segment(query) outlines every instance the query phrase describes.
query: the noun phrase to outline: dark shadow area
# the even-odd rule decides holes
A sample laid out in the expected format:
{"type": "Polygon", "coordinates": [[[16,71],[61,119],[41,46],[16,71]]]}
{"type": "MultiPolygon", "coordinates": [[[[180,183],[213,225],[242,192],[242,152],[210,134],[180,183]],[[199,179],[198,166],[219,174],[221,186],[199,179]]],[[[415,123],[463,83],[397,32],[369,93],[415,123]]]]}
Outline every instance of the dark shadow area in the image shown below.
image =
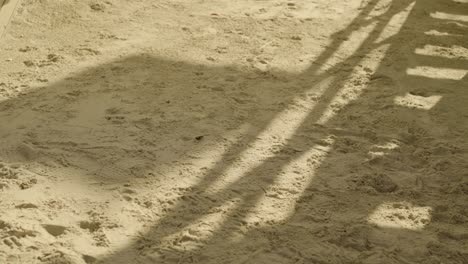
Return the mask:
{"type": "MultiPolygon", "coordinates": [[[[21,134],[18,142],[2,142],[3,153],[13,153],[19,144],[27,143],[41,153],[37,161],[50,163],[51,157],[64,157],[51,162],[56,166],[66,165],[77,168],[90,168],[84,172],[106,183],[131,181],[128,173],[152,183],[165,176],[145,173],[162,166],[175,168],[185,160],[224,140],[227,150],[215,165],[204,173],[197,184],[179,193],[180,197],[143,238],[98,263],[420,263],[467,263],[468,230],[465,226],[468,220],[466,160],[468,160],[466,145],[468,118],[459,118],[468,114],[468,79],[435,78],[408,73],[408,69],[426,67],[468,70],[468,59],[415,54],[415,50],[430,45],[448,48],[455,46],[466,47],[468,32],[466,23],[434,19],[428,14],[439,11],[467,15],[466,4],[434,0],[430,1],[394,1],[384,14],[369,20],[368,16],[379,1],[371,1],[345,30],[337,33],[328,47],[303,74],[251,72],[246,69],[208,67],[164,60],[145,55],[126,58],[81,72],[55,84],[1,103],[1,122],[10,124],[13,129],[3,131],[2,139],[13,133],[21,134]],[[286,107],[294,106],[297,98],[306,97],[309,90],[327,79],[331,80],[315,105],[291,137],[271,155],[249,169],[238,179],[219,191],[211,189],[252,145],[286,107]],[[430,207],[432,217],[427,223],[416,217],[406,220],[426,227],[421,230],[383,227],[369,221],[368,217],[384,204],[395,207],[430,207]],[[264,200],[278,201],[278,209],[291,192],[302,190],[291,214],[279,221],[250,220],[264,200]],[[233,205],[222,214],[223,222],[201,244],[196,234],[178,237],[169,244],[165,239],[190,227],[226,204],[233,205]],[[318,71],[352,34],[373,22],[374,27],[353,55],[336,64],[325,72],[318,71]],[[377,41],[393,16],[405,10],[413,2],[414,7],[398,33],[382,41],[377,41]],[[281,171],[312,150],[316,152],[306,162],[309,169],[290,174],[281,171]],[[366,67],[365,60],[372,52],[385,47],[389,48],[375,71],[366,67]],[[343,89],[349,89],[358,96],[350,102],[334,106],[343,89]],[[296,188],[274,189],[285,176],[296,188]],[[424,102],[433,96],[441,98],[431,107],[424,110],[424,102]],[[229,133],[245,127],[236,140],[223,138],[229,133]],[[431,29],[454,35],[436,36],[424,34],[431,29]],[[318,123],[329,110],[334,114],[324,123],[318,123]],[[103,149],[113,154],[104,159],[99,156],[103,149]],[[397,145],[393,150],[382,147],[390,143],[397,145]],[[79,153],[87,159],[72,160],[79,153]],[[313,156],[324,157],[323,161],[315,161],[313,156]],[[147,159],[154,161],[149,164],[140,164],[147,159]],[[122,141],[129,149],[121,149],[122,141]],[[279,196],[269,196],[274,190],[279,196]]],[[[28,161],[24,154],[8,155],[12,162],[28,161]]]]}
{"type": "Polygon", "coordinates": [[[8,3],[10,1],[8,0],[2,0],[0,3],[0,8],[4,5],[8,3]]]}

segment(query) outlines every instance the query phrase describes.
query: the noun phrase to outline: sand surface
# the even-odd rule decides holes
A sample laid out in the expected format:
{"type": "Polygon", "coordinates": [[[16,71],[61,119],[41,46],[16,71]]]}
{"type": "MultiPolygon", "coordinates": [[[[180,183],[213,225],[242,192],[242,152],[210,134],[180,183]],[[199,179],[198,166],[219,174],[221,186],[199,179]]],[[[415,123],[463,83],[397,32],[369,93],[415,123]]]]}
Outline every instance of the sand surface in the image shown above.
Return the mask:
{"type": "Polygon", "coordinates": [[[262,0],[21,0],[0,44],[0,263],[90,264],[167,263],[238,264],[379,263],[468,264],[468,0],[262,0]]]}

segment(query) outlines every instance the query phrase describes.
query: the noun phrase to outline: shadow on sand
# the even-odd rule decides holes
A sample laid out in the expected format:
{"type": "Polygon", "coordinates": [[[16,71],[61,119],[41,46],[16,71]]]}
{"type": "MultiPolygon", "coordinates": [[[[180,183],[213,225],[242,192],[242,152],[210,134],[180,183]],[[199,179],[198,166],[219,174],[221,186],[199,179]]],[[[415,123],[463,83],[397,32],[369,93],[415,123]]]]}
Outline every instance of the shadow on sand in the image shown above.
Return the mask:
{"type": "MultiPolygon", "coordinates": [[[[84,173],[97,175],[101,181],[129,181],[128,172],[149,160],[138,173],[145,173],[162,166],[177,165],[213,146],[225,145],[225,152],[212,167],[206,169],[196,184],[180,191],[178,199],[142,238],[98,263],[334,263],[468,263],[468,254],[465,249],[467,228],[459,227],[468,220],[465,166],[468,119],[463,117],[468,109],[467,74],[468,60],[419,52],[429,45],[439,46],[439,53],[455,45],[466,48],[468,23],[432,18],[431,13],[442,12],[466,15],[466,5],[448,1],[396,1],[382,15],[368,18],[378,1],[369,1],[355,20],[344,30],[335,34],[329,47],[316,59],[308,70],[298,75],[279,72],[265,73],[227,67],[220,68],[167,61],[147,55],[128,57],[80,73],[43,89],[0,103],[2,123],[10,123],[15,129],[3,133],[19,133],[18,141],[34,145],[44,156],[63,157],[54,163],[90,169],[84,173]],[[321,70],[351,35],[367,26],[373,27],[353,54],[325,71],[321,70]],[[392,223],[409,223],[407,228],[388,227],[368,219],[386,205],[400,210],[402,219],[387,220],[392,223]],[[279,119],[286,127],[294,123],[291,135],[280,138],[264,138],[279,119]],[[410,13],[398,33],[381,40],[382,32],[394,27],[392,19],[406,10],[410,13]],[[258,157],[247,154],[261,140],[273,143],[258,157]],[[414,208],[430,208],[430,217],[403,215],[414,208]],[[306,114],[301,120],[285,120],[295,109],[306,114]],[[228,180],[233,168],[244,165],[237,179],[228,180]],[[444,75],[430,74],[432,69],[457,69],[444,75]],[[433,30],[451,35],[432,35],[424,33],[433,30]],[[369,61],[380,61],[375,68],[366,66],[369,61]],[[212,226],[205,229],[200,227],[204,221],[212,226]],[[112,154],[101,158],[102,150],[112,154]],[[255,159],[250,163],[244,160],[246,156],[255,159]],[[235,141],[225,135],[236,134],[235,141]],[[451,235],[454,229],[461,235],[451,235]],[[80,159],[72,159],[79,152],[80,159]]],[[[25,158],[9,155],[11,161],[21,161],[25,158]]],[[[7,150],[16,143],[8,142],[2,145],[7,150]]],[[[154,175],[147,174],[145,180],[152,182],[154,175]]]]}

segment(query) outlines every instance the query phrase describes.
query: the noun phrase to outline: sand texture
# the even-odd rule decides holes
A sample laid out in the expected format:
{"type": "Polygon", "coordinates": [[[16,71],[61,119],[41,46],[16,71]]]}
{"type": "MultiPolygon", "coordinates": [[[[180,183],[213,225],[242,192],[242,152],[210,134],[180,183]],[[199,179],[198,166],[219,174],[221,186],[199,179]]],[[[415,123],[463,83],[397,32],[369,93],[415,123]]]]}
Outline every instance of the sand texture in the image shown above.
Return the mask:
{"type": "Polygon", "coordinates": [[[218,264],[409,264],[468,264],[468,1],[464,0],[117,0],[21,0],[0,44],[0,263],[65,264],[180,264],[185,263],[218,264]]]}

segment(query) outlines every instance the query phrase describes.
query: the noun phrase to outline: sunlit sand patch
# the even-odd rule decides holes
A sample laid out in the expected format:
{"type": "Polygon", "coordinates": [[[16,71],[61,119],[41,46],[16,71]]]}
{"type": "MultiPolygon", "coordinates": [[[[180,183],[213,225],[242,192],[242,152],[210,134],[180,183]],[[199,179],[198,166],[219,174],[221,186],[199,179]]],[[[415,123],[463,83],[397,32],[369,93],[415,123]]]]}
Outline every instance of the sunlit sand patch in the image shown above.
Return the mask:
{"type": "Polygon", "coordinates": [[[261,197],[252,211],[245,219],[246,222],[255,222],[261,226],[267,223],[280,222],[289,218],[294,212],[297,202],[303,194],[306,189],[312,182],[315,175],[315,171],[326,157],[332,148],[334,142],[333,138],[330,137],[323,140],[329,144],[325,146],[319,145],[315,146],[285,166],[278,174],[278,178],[272,185],[265,189],[265,193],[261,197]]]}
{"type": "Polygon", "coordinates": [[[441,12],[434,12],[436,13],[431,13],[430,16],[437,19],[452,20],[460,21],[464,22],[468,22],[468,16],[466,15],[460,15],[447,13],[441,12]]]}
{"type": "Polygon", "coordinates": [[[372,147],[372,148],[381,149],[392,150],[396,149],[400,147],[400,144],[398,142],[392,141],[390,141],[383,144],[377,144],[373,146],[372,147]]]}
{"type": "Polygon", "coordinates": [[[337,112],[341,110],[351,102],[359,98],[361,94],[367,87],[368,78],[375,73],[386,53],[390,45],[386,44],[368,53],[358,66],[354,68],[347,80],[342,84],[344,88],[340,89],[330,102],[317,122],[317,123],[322,125],[326,123],[335,116],[337,112]],[[363,74],[362,70],[359,66],[363,65],[367,71],[363,74]]]}
{"type": "Polygon", "coordinates": [[[417,66],[419,67],[412,68],[408,68],[406,72],[407,72],[408,75],[419,76],[436,79],[443,79],[460,80],[464,78],[464,77],[468,72],[468,70],[458,69],[442,68],[438,68],[426,66],[417,66]]]}
{"type": "Polygon", "coordinates": [[[368,153],[369,158],[368,161],[370,161],[378,159],[386,155],[391,151],[396,149],[400,147],[399,143],[395,141],[390,141],[383,144],[379,144],[373,145],[370,149],[368,153]]]}
{"type": "Polygon", "coordinates": [[[365,161],[371,162],[377,159],[381,158],[386,155],[386,152],[380,151],[369,151],[368,154],[369,158],[365,161]]]}
{"type": "Polygon", "coordinates": [[[376,20],[375,22],[371,23],[370,24],[355,31],[345,39],[343,37],[343,41],[337,49],[323,65],[319,70],[318,73],[323,73],[349,58],[350,57],[355,54],[357,50],[361,47],[364,42],[369,36],[374,29],[377,24],[376,20]]]}
{"type": "Polygon", "coordinates": [[[468,49],[460,46],[444,47],[437,46],[431,45],[426,45],[422,48],[417,48],[415,51],[416,54],[423,55],[441,57],[443,57],[451,59],[468,59],[468,49]]]}
{"type": "Polygon", "coordinates": [[[389,0],[380,0],[373,8],[372,10],[366,18],[367,19],[371,19],[380,16],[384,14],[389,10],[391,6],[393,1],[389,0]]]}
{"type": "Polygon", "coordinates": [[[431,30],[424,32],[425,35],[434,36],[453,36],[458,37],[463,35],[461,35],[451,34],[446,32],[442,32],[435,30],[431,30]]]}
{"type": "Polygon", "coordinates": [[[415,2],[413,2],[407,6],[404,10],[396,14],[392,17],[379,36],[376,41],[376,43],[379,43],[397,34],[401,29],[404,23],[407,19],[409,15],[415,4],[415,2]]]}
{"type": "Polygon", "coordinates": [[[468,3],[468,0],[453,0],[454,2],[459,3],[468,3]]]}
{"type": "Polygon", "coordinates": [[[394,102],[395,104],[406,107],[412,108],[416,108],[424,110],[429,110],[432,108],[441,100],[442,96],[438,95],[436,95],[425,97],[414,95],[408,93],[404,96],[399,96],[395,97],[394,102]]]}
{"type": "Polygon", "coordinates": [[[372,224],[376,225],[380,227],[391,228],[397,228],[415,230],[420,230],[424,228],[430,221],[431,217],[431,207],[422,207],[414,206],[408,203],[384,203],[377,207],[375,211],[371,213],[368,218],[368,222],[372,224]]]}

